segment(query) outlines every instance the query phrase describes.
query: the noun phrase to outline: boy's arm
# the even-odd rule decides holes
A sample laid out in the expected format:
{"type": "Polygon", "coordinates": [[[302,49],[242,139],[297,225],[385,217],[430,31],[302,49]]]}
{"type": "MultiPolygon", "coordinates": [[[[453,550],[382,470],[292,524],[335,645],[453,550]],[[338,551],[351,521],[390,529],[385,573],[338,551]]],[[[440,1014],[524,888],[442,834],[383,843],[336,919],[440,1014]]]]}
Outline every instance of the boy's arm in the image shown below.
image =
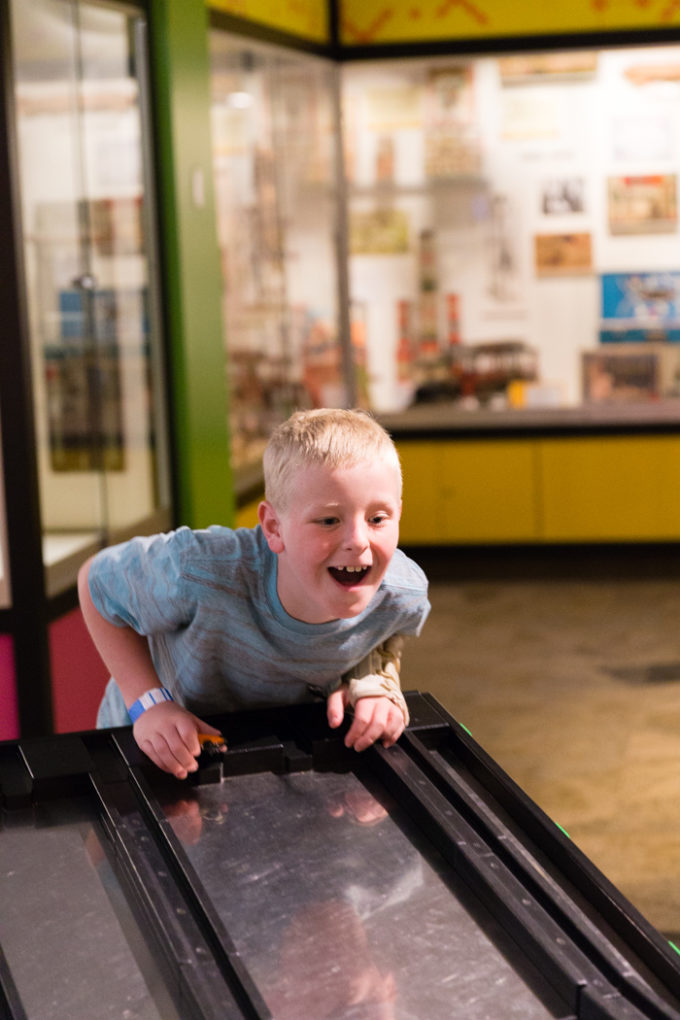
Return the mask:
{"type": "Polygon", "coordinates": [[[404,639],[402,635],[394,635],[374,649],[344,677],[345,684],[329,696],[327,707],[329,724],[334,728],[340,724],[344,716],[344,709],[348,704],[354,708],[354,720],[345,738],[345,743],[359,751],[364,749],[380,739],[385,747],[391,746],[399,737],[409,721],[408,709],[400,687],[400,673],[401,657],[404,639]]]}
{"type": "MultiPolygon", "coordinates": [[[[84,619],[96,648],[110,673],[114,677],[128,708],[147,691],[160,688],[161,684],[153,664],[147,639],[129,627],[119,627],[106,620],[97,609],[90,594],[89,581],[90,559],[81,567],[78,577],[78,589],[80,604],[84,619]]],[[[196,757],[201,751],[197,732],[219,734],[217,730],[205,723],[174,701],[165,701],[144,711],[134,723],[133,732],[136,742],[157,766],[181,779],[197,768],[196,757]]]]}

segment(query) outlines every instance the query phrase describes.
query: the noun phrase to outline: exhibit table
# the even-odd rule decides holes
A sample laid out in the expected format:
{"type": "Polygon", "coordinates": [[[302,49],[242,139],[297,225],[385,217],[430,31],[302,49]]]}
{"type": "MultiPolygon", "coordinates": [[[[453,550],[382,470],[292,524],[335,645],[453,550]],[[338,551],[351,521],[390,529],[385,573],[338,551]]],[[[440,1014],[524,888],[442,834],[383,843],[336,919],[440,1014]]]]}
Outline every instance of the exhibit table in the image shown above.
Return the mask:
{"type": "Polygon", "coordinates": [[[48,1020],[238,1018],[446,1020],[581,1020],[680,1020],[680,956],[661,936],[430,695],[407,694],[412,723],[397,745],[358,753],[345,749],[340,732],[328,729],[323,703],[213,718],[228,740],[228,752],[204,751],[198,773],[182,783],[156,769],[136,748],[130,728],[5,742],[0,751],[0,1017],[48,1020]]]}

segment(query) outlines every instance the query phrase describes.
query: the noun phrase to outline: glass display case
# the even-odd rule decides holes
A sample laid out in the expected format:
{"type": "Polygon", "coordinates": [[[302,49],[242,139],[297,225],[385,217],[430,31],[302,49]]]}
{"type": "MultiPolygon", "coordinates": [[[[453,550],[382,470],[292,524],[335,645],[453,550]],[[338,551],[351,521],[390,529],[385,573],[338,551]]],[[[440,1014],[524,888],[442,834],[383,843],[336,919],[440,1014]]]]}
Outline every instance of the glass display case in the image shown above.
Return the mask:
{"type": "MultiPolygon", "coordinates": [[[[295,407],[346,404],[355,382],[348,367],[352,356],[341,323],[348,310],[342,292],[343,265],[338,258],[338,236],[342,229],[342,209],[339,203],[336,96],[337,71],[331,62],[304,53],[258,43],[215,30],[211,33],[212,107],[215,182],[224,287],[224,319],[229,370],[232,458],[237,480],[250,465],[257,464],[272,426],[286,418],[295,407]]],[[[352,347],[360,364],[363,350],[363,322],[356,308],[351,328],[352,347]]]]}
{"type": "Polygon", "coordinates": [[[446,401],[466,408],[569,407],[598,403],[628,405],[680,395],[680,264],[678,258],[677,158],[680,147],[680,46],[665,45],[500,56],[415,58],[344,63],[342,68],[346,174],[349,206],[350,291],[353,303],[364,310],[368,389],[371,406],[379,412],[398,412],[414,404],[446,401]],[[645,343],[645,359],[640,353],[630,342],[645,343]]]}
{"type": "Polygon", "coordinates": [[[163,391],[148,142],[143,24],[133,7],[53,0],[14,1],[11,5],[20,188],[46,586],[49,596],[73,585],[78,564],[101,545],[169,522],[163,391]]]}

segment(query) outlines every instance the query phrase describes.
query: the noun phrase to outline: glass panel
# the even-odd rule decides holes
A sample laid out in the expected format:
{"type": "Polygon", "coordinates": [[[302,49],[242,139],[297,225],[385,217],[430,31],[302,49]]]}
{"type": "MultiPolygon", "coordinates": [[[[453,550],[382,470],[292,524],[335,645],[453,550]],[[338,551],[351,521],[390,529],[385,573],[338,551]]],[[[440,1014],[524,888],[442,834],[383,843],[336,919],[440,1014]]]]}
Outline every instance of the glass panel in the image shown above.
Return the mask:
{"type": "Polygon", "coordinates": [[[158,457],[158,438],[163,429],[154,378],[160,371],[155,303],[148,189],[143,142],[143,80],[138,62],[137,19],[118,9],[58,0],[14,0],[13,15],[20,166],[45,562],[50,594],[74,582],[75,570],[87,553],[129,531],[140,530],[168,503],[162,455],[158,457]]]}
{"type": "Polygon", "coordinates": [[[680,46],[540,54],[418,59],[343,65],[343,98],[350,219],[350,288],[354,299],[367,307],[370,404],[380,412],[398,412],[414,403],[439,402],[469,410],[615,405],[633,417],[636,407],[680,395],[680,276],[678,266],[677,155],[680,144],[680,46]]]}
{"type": "Polygon", "coordinates": [[[354,773],[306,772],[286,775],[263,773],[233,777],[183,793],[181,799],[165,805],[165,813],[246,967],[276,1018],[335,1017],[347,1020],[422,1017],[449,1020],[454,995],[457,1015],[473,1020],[496,1016],[541,1020],[564,1015],[564,1004],[469,888],[424,839],[384,790],[367,786],[354,773]]]}
{"type": "Polygon", "coordinates": [[[166,984],[133,915],[104,850],[105,843],[98,823],[87,809],[74,802],[53,809],[49,816],[16,818],[5,827],[0,818],[0,879],[2,883],[2,946],[13,979],[29,1019],[62,1020],[66,1017],[144,1018],[150,1020],[178,1020],[179,1015],[166,990],[166,984]]]}
{"type": "Polygon", "coordinates": [[[338,288],[336,238],[338,229],[334,116],[334,70],[328,61],[231,38],[220,32],[211,33],[214,163],[224,283],[224,314],[231,386],[231,426],[233,464],[237,470],[258,461],[271,427],[297,407],[345,404],[347,391],[338,324],[338,288]]]}

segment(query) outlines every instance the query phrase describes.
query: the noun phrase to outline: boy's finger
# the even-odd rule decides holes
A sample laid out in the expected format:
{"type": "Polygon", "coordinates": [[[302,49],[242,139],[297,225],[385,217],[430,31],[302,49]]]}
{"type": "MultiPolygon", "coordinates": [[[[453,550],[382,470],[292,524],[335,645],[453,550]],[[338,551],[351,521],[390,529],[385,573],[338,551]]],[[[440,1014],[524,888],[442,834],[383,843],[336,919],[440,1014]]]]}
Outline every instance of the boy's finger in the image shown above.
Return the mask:
{"type": "Polygon", "coordinates": [[[358,751],[364,750],[372,744],[383,735],[386,725],[386,711],[380,703],[369,703],[372,699],[362,699],[358,702],[355,712],[355,717],[352,725],[345,738],[346,747],[353,747],[358,751]]]}
{"type": "Polygon", "coordinates": [[[188,714],[177,722],[175,732],[167,733],[167,741],[171,752],[182,765],[188,766],[187,755],[197,757],[200,753],[201,747],[198,736],[198,728],[194,719],[188,714]]]}
{"type": "MultiPolygon", "coordinates": [[[[197,728],[190,716],[179,721],[175,729],[162,735],[167,744],[167,754],[176,760],[180,769],[189,772],[195,771],[198,767],[196,759],[202,750],[198,737],[197,728]]],[[[172,770],[177,776],[177,768],[173,766],[172,770]]]]}
{"type": "Polygon", "coordinates": [[[217,737],[222,737],[223,735],[220,730],[219,730],[197,717],[193,717],[198,729],[199,740],[203,734],[205,736],[207,735],[217,737]]]}
{"type": "Polygon", "coordinates": [[[383,746],[387,748],[395,744],[405,729],[403,718],[400,713],[400,717],[391,725],[386,728],[382,741],[383,746]]]}
{"type": "Polygon", "coordinates": [[[343,689],[338,689],[329,695],[327,701],[327,717],[328,723],[331,728],[336,728],[342,723],[344,716],[344,704],[343,689]]]}
{"type": "Polygon", "coordinates": [[[366,749],[374,743],[383,733],[383,725],[378,721],[374,720],[367,724],[365,723],[357,727],[352,726],[345,739],[346,746],[353,747],[357,751],[361,751],[366,749]]]}
{"type": "Polygon", "coordinates": [[[189,771],[193,771],[196,767],[195,758],[183,754],[181,748],[177,754],[165,738],[160,738],[155,743],[149,739],[145,740],[140,746],[150,759],[161,769],[172,774],[177,778],[185,779],[189,771]]]}

